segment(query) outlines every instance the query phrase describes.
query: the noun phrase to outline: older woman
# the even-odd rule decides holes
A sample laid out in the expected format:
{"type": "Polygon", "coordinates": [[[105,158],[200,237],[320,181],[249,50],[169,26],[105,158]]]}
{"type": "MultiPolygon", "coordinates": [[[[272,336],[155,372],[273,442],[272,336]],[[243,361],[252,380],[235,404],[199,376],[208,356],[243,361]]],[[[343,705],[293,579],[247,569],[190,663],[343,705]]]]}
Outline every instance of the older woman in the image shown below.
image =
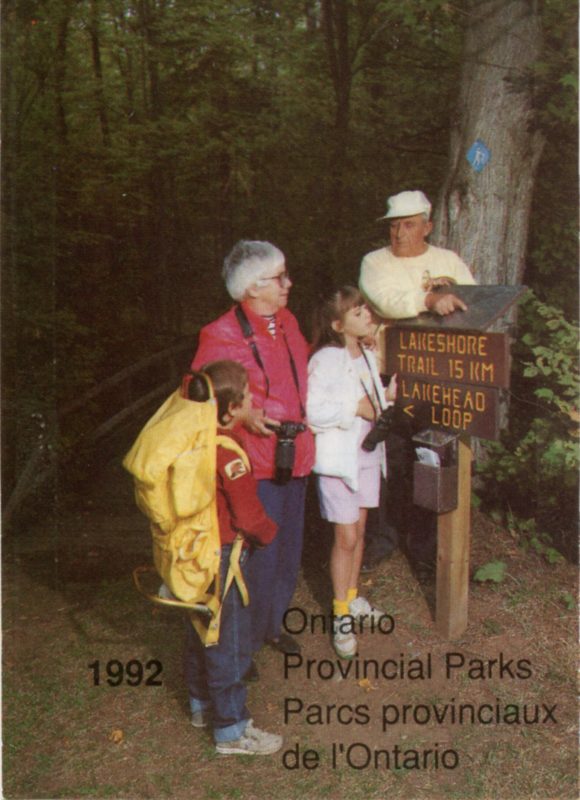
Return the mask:
{"type": "MultiPolygon", "coordinates": [[[[313,437],[309,430],[299,430],[301,426],[294,426],[294,464],[284,477],[276,467],[277,455],[280,464],[280,438],[274,431],[284,421],[305,423],[308,346],[293,315],[286,307],[292,282],[287,271],[283,253],[271,243],[258,241],[239,241],[225,260],[222,272],[229,295],[237,302],[229,311],[202,329],[198,349],[191,367],[198,369],[207,362],[219,359],[230,359],[243,364],[249,374],[253,403],[252,414],[241,433],[244,446],[250,457],[258,484],[258,493],[267,513],[280,527],[274,541],[266,548],[254,551],[249,566],[249,591],[251,600],[253,645],[254,652],[266,641],[282,652],[299,652],[299,646],[282,628],[282,620],[295,590],[302,550],[306,478],[312,467],[314,454],[313,437]]],[[[292,450],[292,445],[286,445],[286,453],[292,450]]]]}

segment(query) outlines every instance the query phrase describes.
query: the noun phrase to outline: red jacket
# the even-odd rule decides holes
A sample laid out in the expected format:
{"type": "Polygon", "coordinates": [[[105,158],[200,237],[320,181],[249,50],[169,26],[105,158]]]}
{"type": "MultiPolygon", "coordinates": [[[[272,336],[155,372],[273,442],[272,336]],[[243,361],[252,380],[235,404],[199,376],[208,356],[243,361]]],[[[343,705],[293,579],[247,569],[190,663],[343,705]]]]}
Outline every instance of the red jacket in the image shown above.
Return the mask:
{"type": "MultiPolygon", "coordinates": [[[[192,368],[197,370],[210,361],[227,359],[239,362],[248,370],[254,407],[263,408],[266,416],[278,420],[304,421],[301,414],[298,393],[294,382],[284,333],[295,363],[299,382],[302,405],[306,409],[307,367],[309,349],[293,314],[284,308],[279,310],[276,315],[277,332],[275,338],[268,332],[267,321],[250,310],[246,304],[242,305],[254,333],[254,338],[269,381],[269,393],[266,397],[266,382],[264,374],[256,362],[250,346],[244,338],[235,314],[235,307],[201,330],[198,350],[192,363],[192,368]]],[[[274,475],[274,458],[276,443],[276,434],[266,437],[253,434],[242,428],[239,433],[243,446],[250,458],[256,479],[272,479],[274,475]]],[[[310,473],[314,460],[314,439],[309,429],[298,435],[295,441],[296,453],[293,477],[302,477],[310,473]]]]}
{"type": "MultiPolygon", "coordinates": [[[[218,444],[217,451],[217,507],[221,544],[231,544],[240,531],[245,539],[259,545],[267,545],[272,541],[277,531],[277,525],[267,515],[257,494],[256,479],[237,453],[218,444]]],[[[228,430],[218,429],[219,434],[229,436],[240,444],[239,436],[228,430]]]]}

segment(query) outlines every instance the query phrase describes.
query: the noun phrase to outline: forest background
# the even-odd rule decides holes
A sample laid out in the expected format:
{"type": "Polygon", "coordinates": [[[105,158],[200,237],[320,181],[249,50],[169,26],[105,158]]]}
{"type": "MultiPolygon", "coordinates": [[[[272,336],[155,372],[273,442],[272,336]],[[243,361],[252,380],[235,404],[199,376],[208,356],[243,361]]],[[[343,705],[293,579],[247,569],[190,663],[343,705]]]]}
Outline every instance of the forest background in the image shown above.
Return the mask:
{"type": "MultiPolygon", "coordinates": [[[[407,188],[422,188],[443,209],[442,187],[449,181],[453,152],[453,130],[468,107],[491,99],[459,94],[465,67],[465,43],[478,5],[492,16],[509,3],[429,0],[195,0],[7,0],[2,4],[4,139],[3,176],[3,330],[4,498],[18,497],[18,512],[34,510],[47,491],[52,506],[64,504],[95,463],[81,446],[89,429],[151,387],[136,383],[128,396],[94,393],[117,373],[191,336],[230,305],[219,276],[221,261],[238,237],[273,240],[285,253],[294,284],[291,305],[308,333],[311,306],[329,285],[357,281],[361,256],[384,243],[385,232],[375,220],[384,212],[386,196],[407,188]],[[72,456],[76,456],[74,481],[69,477],[72,456]]],[[[524,260],[515,273],[535,293],[522,306],[514,339],[510,424],[482,467],[481,497],[509,517],[522,540],[551,559],[554,545],[573,558],[576,548],[578,445],[577,436],[577,7],[568,0],[515,1],[539,22],[539,53],[511,85],[515,94],[524,87],[530,99],[530,112],[520,124],[541,140],[531,197],[524,228],[528,234],[524,260]]],[[[486,265],[499,284],[505,264],[486,265]]],[[[491,100],[490,127],[500,127],[491,100]]],[[[97,458],[107,458],[107,447],[99,446],[97,458]]],[[[489,171],[500,156],[492,149],[489,171]]]]}

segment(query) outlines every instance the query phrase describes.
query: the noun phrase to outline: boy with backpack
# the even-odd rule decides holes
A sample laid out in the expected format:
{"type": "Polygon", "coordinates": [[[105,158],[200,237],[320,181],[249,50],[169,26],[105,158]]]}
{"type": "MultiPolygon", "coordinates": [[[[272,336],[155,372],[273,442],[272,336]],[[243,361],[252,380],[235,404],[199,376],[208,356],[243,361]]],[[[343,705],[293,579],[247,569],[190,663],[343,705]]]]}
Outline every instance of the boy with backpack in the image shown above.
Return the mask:
{"type": "MultiPolygon", "coordinates": [[[[204,727],[209,723],[213,724],[217,752],[223,754],[268,754],[276,752],[282,746],[282,737],[256,728],[245,706],[246,690],[243,677],[250,666],[252,657],[250,608],[243,606],[238,587],[232,585],[223,600],[218,645],[204,647],[197,632],[189,624],[185,655],[185,669],[194,727],[204,727]]],[[[246,542],[265,546],[275,537],[277,526],[266,514],[257,496],[256,484],[247,459],[217,443],[217,507],[222,550],[220,568],[223,585],[227,573],[232,545],[237,533],[241,532],[246,542]]],[[[210,379],[213,385],[218,407],[219,434],[226,435],[238,443],[233,429],[245,420],[251,408],[251,397],[246,369],[236,362],[218,361],[206,365],[202,370],[210,379]]],[[[240,557],[240,568],[244,575],[249,553],[247,544],[240,557]]]]}
{"type": "MultiPolygon", "coordinates": [[[[256,728],[245,705],[247,692],[243,679],[251,663],[252,654],[250,609],[244,579],[250,554],[250,545],[265,546],[273,540],[278,527],[266,514],[259,500],[249,461],[234,429],[246,419],[252,405],[246,369],[234,361],[217,361],[205,365],[200,373],[193,373],[184,379],[180,397],[174,398],[178,411],[161,414],[161,424],[169,422],[174,435],[168,434],[166,425],[157,450],[150,440],[147,454],[139,456],[139,439],[125,460],[125,466],[137,477],[137,502],[153,520],[154,552],[156,565],[170,591],[181,600],[187,600],[187,583],[193,580],[190,575],[176,576],[180,561],[192,553],[195,547],[203,548],[204,542],[182,539],[180,548],[163,540],[163,528],[167,515],[157,504],[142,500],[139,496],[156,482],[161,486],[172,481],[181,470],[179,486],[172,489],[172,512],[179,517],[174,507],[187,505],[186,493],[199,496],[206,490],[209,478],[194,459],[204,457],[203,465],[207,474],[208,456],[202,453],[209,450],[210,467],[214,466],[215,501],[208,508],[215,518],[210,527],[219,527],[220,552],[215,585],[220,587],[213,617],[207,623],[199,613],[188,618],[184,662],[193,727],[200,728],[212,725],[217,754],[267,755],[277,752],[282,747],[282,737],[256,728]],[[199,404],[209,404],[208,378],[213,391],[217,414],[217,436],[190,447],[184,438],[183,423],[199,404]]],[[[219,553],[213,545],[212,554],[219,553]]]]}

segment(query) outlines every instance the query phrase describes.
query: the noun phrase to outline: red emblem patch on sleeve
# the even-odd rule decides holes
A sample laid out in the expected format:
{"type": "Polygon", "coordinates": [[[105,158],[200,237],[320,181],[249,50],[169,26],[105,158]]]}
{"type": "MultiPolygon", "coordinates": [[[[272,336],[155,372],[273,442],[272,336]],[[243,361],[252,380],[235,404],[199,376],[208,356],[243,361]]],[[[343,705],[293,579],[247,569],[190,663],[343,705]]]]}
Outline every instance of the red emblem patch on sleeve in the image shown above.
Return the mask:
{"type": "Polygon", "coordinates": [[[241,458],[237,458],[229,462],[225,467],[225,471],[228,478],[233,481],[245,475],[248,471],[244,463],[241,458]]]}

